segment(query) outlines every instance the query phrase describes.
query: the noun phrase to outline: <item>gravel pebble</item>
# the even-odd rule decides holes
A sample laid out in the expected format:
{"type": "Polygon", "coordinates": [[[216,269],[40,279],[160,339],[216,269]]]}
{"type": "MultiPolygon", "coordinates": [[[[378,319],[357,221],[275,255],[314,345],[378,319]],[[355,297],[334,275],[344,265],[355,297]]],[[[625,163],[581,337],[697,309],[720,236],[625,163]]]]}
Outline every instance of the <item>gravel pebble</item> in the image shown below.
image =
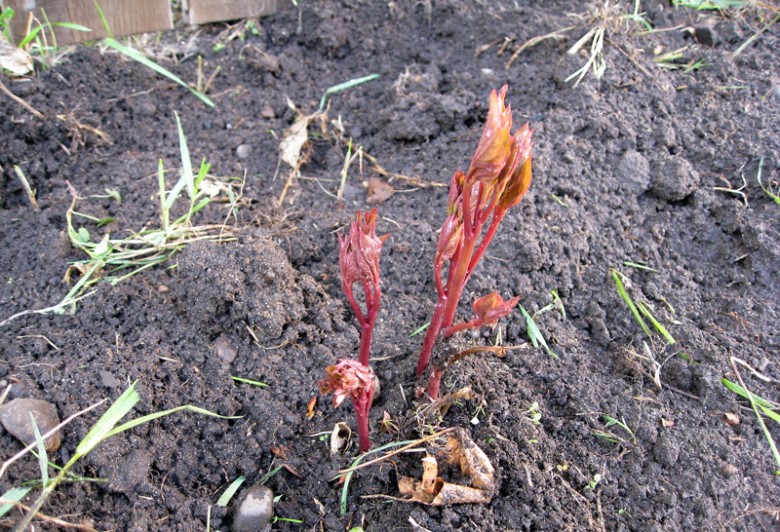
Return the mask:
{"type": "MultiPolygon", "coordinates": [[[[41,434],[44,434],[60,423],[56,408],[52,404],[42,400],[25,398],[11,400],[0,408],[0,422],[7,431],[26,445],[36,441],[29,414],[32,413],[41,434]]],[[[53,452],[60,448],[61,442],[61,435],[59,431],[45,440],[45,447],[47,452],[53,452]]]]}
{"type": "Polygon", "coordinates": [[[271,489],[261,485],[256,485],[248,489],[240,504],[236,508],[232,526],[232,531],[258,531],[263,530],[270,525],[270,522],[273,517],[273,501],[274,495],[271,489]]]}
{"type": "Polygon", "coordinates": [[[214,342],[214,346],[218,358],[226,365],[231,364],[235,359],[237,355],[237,350],[225,336],[221,336],[214,342]]]}
{"type": "Polygon", "coordinates": [[[250,145],[246,144],[241,144],[236,148],[236,152],[237,156],[241,159],[245,159],[248,158],[251,153],[252,150],[250,145]]]}
{"type": "Polygon", "coordinates": [[[738,472],[738,470],[734,465],[730,464],[723,464],[720,468],[721,473],[726,477],[730,477],[736,475],[738,472]]]}

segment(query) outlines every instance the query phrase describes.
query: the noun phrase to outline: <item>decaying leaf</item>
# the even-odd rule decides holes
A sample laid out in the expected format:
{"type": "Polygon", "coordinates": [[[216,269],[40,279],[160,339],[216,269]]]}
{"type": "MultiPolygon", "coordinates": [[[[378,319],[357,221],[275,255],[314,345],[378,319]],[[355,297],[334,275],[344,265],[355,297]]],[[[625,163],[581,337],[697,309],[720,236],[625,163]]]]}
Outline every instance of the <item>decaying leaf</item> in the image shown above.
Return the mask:
{"type": "Polygon", "coordinates": [[[284,137],[280,144],[281,156],[282,160],[295,170],[300,168],[302,151],[308,139],[308,125],[319,115],[315,114],[300,116],[285,132],[284,137]]]}
{"type": "Polygon", "coordinates": [[[343,422],[340,422],[335,425],[330,438],[330,448],[332,456],[339,453],[339,452],[347,450],[351,443],[351,430],[347,424],[343,422]]]}
{"type": "Polygon", "coordinates": [[[0,32],[0,68],[8,71],[17,76],[23,76],[33,70],[33,61],[30,55],[25,51],[10,44],[0,32]]]}
{"type": "Polygon", "coordinates": [[[441,397],[429,404],[424,406],[420,409],[420,413],[426,416],[433,412],[437,412],[439,416],[445,416],[452,404],[461,401],[471,400],[475,397],[470,386],[466,386],[441,397]]]}
{"type": "Polygon", "coordinates": [[[363,183],[367,190],[367,196],[366,203],[371,204],[377,204],[382,203],[388,199],[394,194],[395,190],[390,184],[376,177],[372,177],[363,183]]]}
{"type": "Polygon", "coordinates": [[[489,503],[495,491],[495,470],[486,455],[473,441],[463,429],[457,429],[449,434],[447,443],[437,454],[448,463],[458,465],[463,475],[471,479],[470,486],[450,483],[438,475],[438,464],[435,456],[427,455],[423,460],[423,473],[420,481],[410,477],[400,476],[398,482],[399,491],[411,501],[436,506],[470,503],[489,503]]]}
{"type": "Polygon", "coordinates": [[[307,405],[307,411],[306,418],[310,420],[315,416],[315,409],[317,402],[317,400],[318,396],[314,395],[316,396],[312,396],[307,405]]]}

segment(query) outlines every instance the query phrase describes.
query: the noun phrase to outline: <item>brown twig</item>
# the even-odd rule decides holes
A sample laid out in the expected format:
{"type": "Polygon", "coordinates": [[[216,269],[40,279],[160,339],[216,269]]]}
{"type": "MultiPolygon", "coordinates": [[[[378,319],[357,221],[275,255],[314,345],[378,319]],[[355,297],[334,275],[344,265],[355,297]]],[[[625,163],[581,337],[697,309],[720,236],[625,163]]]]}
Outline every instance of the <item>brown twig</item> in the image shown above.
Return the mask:
{"type": "Polygon", "coordinates": [[[44,115],[38,111],[29,104],[26,101],[12,93],[1,81],[0,83],[0,89],[3,92],[14,101],[25,108],[29,112],[41,120],[45,119],[44,115]]]}
{"type": "MultiPolygon", "coordinates": [[[[42,521],[48,522],[61,527],[87,531],[88,532],[97,532],[97,530],[88,525],[86,525],[68,522],[61,519],[38,512],[35,517],[42,521]]],[[[0,497],[0,504],[7,505],[5,504],[10,504],[26,512],[30,510],[30,507],[18,502],[10,500],[0,497]]]]}
{"type": "Polygon", "coordinates": [[[388,459],[396,455],[418,446],[455,430],[455,428],[451,427],[417,440],[411,443],[390,452],[376,459],[363,463],[356,466],[340,470],[336,473],[343,475],[388,459]]]}
{"type": "Polygon", "coordinates": [[[563,34],[574,29],[578,26],[574,25],[559,29],[544,35],[534,37],[526,41],[515,50],[505,66],[507,70],[523,51],[549,39],[554,39],[559,40],[567,38],[567,36],[563,34]]]}

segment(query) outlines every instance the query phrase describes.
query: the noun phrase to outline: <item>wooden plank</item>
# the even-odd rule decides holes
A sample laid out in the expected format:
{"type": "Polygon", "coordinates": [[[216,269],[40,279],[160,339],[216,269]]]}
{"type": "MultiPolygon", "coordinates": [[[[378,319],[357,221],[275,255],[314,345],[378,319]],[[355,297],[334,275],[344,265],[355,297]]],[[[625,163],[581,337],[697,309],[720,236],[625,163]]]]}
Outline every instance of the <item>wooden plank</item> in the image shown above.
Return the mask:
{"type": "MultiPolygon", "coordinates": [[[[107,33],[92,0],[3,0],[4,6],[13,8],[16,13],[11,25],[12,38],[16,43],[26,35],[28,17],[30,13],[42,24],[47,18],[51,23],[68,22],[79,24],[91,29],[93,32],[80,32],[62,28],[54,28],[58,45],[77,43],[106,37],[107,33]],[[46,17],[42,16],[45,10],[46,17]]],[[[172,29],[173,21],[169,0],[98,0],[113,35],[118,36],[172,29]]],[[[39,23],[33,20],[33,28],[39,23]]],[[[47,35],[50,46],[52,39],[47,35]]]]}
{"type": "Polygon", "coordinates": [[[190,24],[202,24],[210,22],[260,17],[274,14],[283,8],[293,4],[290,0],[189,0],[182,3],[184,13],[190,24]]]}

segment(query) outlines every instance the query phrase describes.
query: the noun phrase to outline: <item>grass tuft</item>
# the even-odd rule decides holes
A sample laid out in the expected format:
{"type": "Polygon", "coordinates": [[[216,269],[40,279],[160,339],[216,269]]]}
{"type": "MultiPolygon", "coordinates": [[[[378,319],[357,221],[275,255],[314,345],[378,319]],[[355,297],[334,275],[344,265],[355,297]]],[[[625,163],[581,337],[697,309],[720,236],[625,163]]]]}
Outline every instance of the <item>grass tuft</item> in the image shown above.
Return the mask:
{"type": "Polygon", "coordinates": [[[58,475],[49,482],[47,470],[48,463],[43,445],[43,438],[34,426],[38,448],[42,479],[42,491],[27,513],[17,526],[17,530],[26,530],[39,512],[44,503],[66,477],[72,467],[98,445],[113,436],[137,426],[167,415],[182,411],[187,411],[225,419],[235,419],[241,416],[222,416],[207,410],[190,405],[185,405],[133,419],[119,426],[115,425],[132,410],[139,400],[139,396],[135,389],[136,381],[129,386],[99,419],[78,445],[74,453],[63,467],[59,469],[58,475]]]}

